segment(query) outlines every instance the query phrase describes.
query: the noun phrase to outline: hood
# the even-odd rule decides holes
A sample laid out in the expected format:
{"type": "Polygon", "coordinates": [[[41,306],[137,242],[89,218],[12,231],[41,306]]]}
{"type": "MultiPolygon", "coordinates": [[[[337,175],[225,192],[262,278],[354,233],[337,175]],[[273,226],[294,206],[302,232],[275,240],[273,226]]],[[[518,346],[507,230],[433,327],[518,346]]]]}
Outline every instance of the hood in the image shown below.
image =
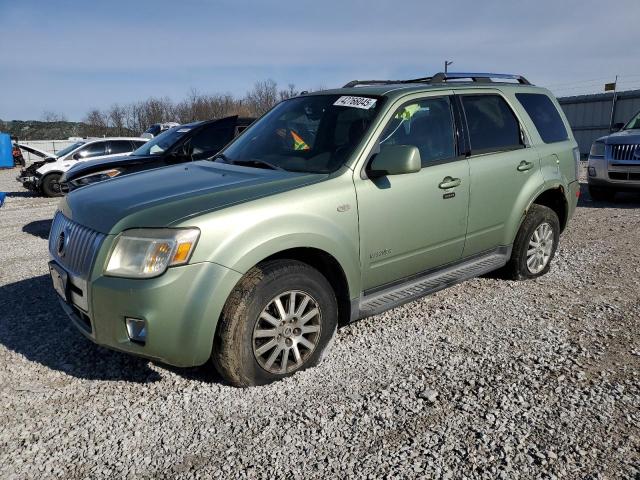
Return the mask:
{"type": "Polygon", "coordinates": [[[129,163],[129,161],[142,158],[147,159],[147,157],[134,157],[130,154],[112,154],[97,157],[93,157],[85,161],[79,162],[66,172],[62,181],[69,181],[93,172],[105,170],[124,163],[129,163]]]}
{"type": "Polygon", "coordinates": [[[604,141],[607,145],[624,144],[640,144],[640,129],[631,129],[627,130],[622,130],[618,132],[599,138],[598,141],[604,141]]]}
{"type": "Polygon", "coordinates": [[[56,154],[43,150],[24,144],[18,142],[16,145],[21,149],[42,158],[57,158],[56,154]]]}
{"type": "Polygon", "coordinates": [[[192,217],[236,204],[279,193],[326,179],[329,175],[298,173],[221,164],[208,161],[200,161],[136,173],[74,190],[61,201],[60,208],[67,217],[83,225],[103,233],[117,233],[128,228],[167,227],[192,217]]]}

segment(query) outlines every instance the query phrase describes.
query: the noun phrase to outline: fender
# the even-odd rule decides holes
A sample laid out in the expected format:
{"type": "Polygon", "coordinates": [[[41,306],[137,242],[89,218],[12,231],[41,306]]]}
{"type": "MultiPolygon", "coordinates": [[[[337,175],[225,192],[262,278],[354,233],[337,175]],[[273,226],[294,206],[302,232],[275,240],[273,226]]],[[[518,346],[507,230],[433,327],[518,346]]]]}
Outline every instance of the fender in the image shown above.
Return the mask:
{"type": "MultiPolygon", "coordinates": [[[[331,255],[340,265],[346,277],[351,298],[359,297],[361,288],[361,275],[357,207],[354,187],[350,177],[346,175],[313,185],[230,207],[201,217],[196,224],[203,232],[191,262],[205,261],[216,263],[243,274],[266,258],[283,251],[294,248],[314,248],[331,255]]],[[[193,221],[185,220],[183,226],[193,225],[193,221]]]]}
{"type": "Polygon", "coordinates": [[[256,224],[245,230],[239,231],[216,250],[212,257],[218,259],[219,264],[243,274],[265,259],[282,251],[297,248],[313,248],[322,251],[334,257],[344,271],[349,288],[350,298],[356,298],[360,293],[360,277],[359,252],[358,245],[334,225],[319,217],[306,217],[301,214],[293,217],[287,216],[288,221],[293,220],[303,227],[300,231],[284,229],[277,233],[273,232],[273,224],[267,221],[256,224]],[[266,230],[276,234],[267,240],[260,234],[266,230]],[[332,232],[331,238],[321,231],[332,232]],[[242,242],[242,248],[237,247],[242,242]]]}
{"type": "Polygon", "coordinates": [[[546,181],[538,187],[533,195],[527,198],[522,193],[518,200],[512,214],[512,222],[509,224],[515,226],[506,232],[507,238],[509,241],[509,245],[513,244],[515,238],[526,215],[536,199],[545,191],[561,189],[568,207],[567,196],[568,189],[566,185],[563,185],[559,179],[553,179],[546,181]],[[516,223],[516,215],[520,217],[516,223]]]}

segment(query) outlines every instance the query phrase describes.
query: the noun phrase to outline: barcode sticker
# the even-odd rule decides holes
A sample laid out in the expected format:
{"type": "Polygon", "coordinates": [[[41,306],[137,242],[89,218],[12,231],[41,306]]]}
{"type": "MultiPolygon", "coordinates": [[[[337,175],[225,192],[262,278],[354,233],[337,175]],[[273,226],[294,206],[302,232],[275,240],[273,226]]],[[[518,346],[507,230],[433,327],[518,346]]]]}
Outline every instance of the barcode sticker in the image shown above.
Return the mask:
{"type": "Polygon", "coordinates": [[[334,106],[341,106],[357,108],[364,109],[369,109],[375,106],[377,100],[372,98],[361,97],[353,96],[341,96],[334,104],[334,106]]]}

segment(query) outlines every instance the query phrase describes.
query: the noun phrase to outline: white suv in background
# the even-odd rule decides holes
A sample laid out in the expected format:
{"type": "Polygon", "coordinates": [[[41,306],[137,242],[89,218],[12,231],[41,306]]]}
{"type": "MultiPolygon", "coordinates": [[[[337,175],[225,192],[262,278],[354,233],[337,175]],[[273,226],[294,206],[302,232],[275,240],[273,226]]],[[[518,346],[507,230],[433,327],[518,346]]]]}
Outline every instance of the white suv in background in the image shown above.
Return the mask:
{"type": "Polygon", "coordinates": [[[129,154],[144,144],[149,139],[136,137],[113,137],[109,138],[86,139],[76,142],[57,153],[56,158],[49,158],[39,162],[35,162],[28,167],[22,170],[17,180],[21,182],[25,188],[35,191],[49,197],[62,195],[59,185],[59,181],[62,174],[80,162],[113,156],[129,154]]]}

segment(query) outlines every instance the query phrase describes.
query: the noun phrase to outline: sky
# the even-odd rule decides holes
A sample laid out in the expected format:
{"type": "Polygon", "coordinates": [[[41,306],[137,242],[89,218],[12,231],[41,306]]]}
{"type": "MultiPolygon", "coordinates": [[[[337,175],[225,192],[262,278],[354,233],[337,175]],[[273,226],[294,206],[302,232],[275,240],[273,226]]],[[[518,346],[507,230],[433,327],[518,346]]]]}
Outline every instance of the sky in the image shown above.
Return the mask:
{"type": "Polygon", "coordinates": [[[618,74],[620,89],[640,88],[640,0],[617,0],[614,7],[610,2],[585,0],[486,1],[470,0],[397,0],[393,1],[303,0],[193,0],[65,1],[0,0],[0,120],[41,119],[45,110],[59,113],[71,120],[81,120],[90,109],[142,100],[152,96],[182,100],[192,88],[202,93],[230,93],[242,97],[257,81],[272,78],[283,88],[290,83],[303,90],[336,87],[354,79],[398,79],[425,76],[442,71],[445,58],[454,62],[449,71],[519,73],[538,85],[549,87],[558,96],[598,92],[618,74]]]}

